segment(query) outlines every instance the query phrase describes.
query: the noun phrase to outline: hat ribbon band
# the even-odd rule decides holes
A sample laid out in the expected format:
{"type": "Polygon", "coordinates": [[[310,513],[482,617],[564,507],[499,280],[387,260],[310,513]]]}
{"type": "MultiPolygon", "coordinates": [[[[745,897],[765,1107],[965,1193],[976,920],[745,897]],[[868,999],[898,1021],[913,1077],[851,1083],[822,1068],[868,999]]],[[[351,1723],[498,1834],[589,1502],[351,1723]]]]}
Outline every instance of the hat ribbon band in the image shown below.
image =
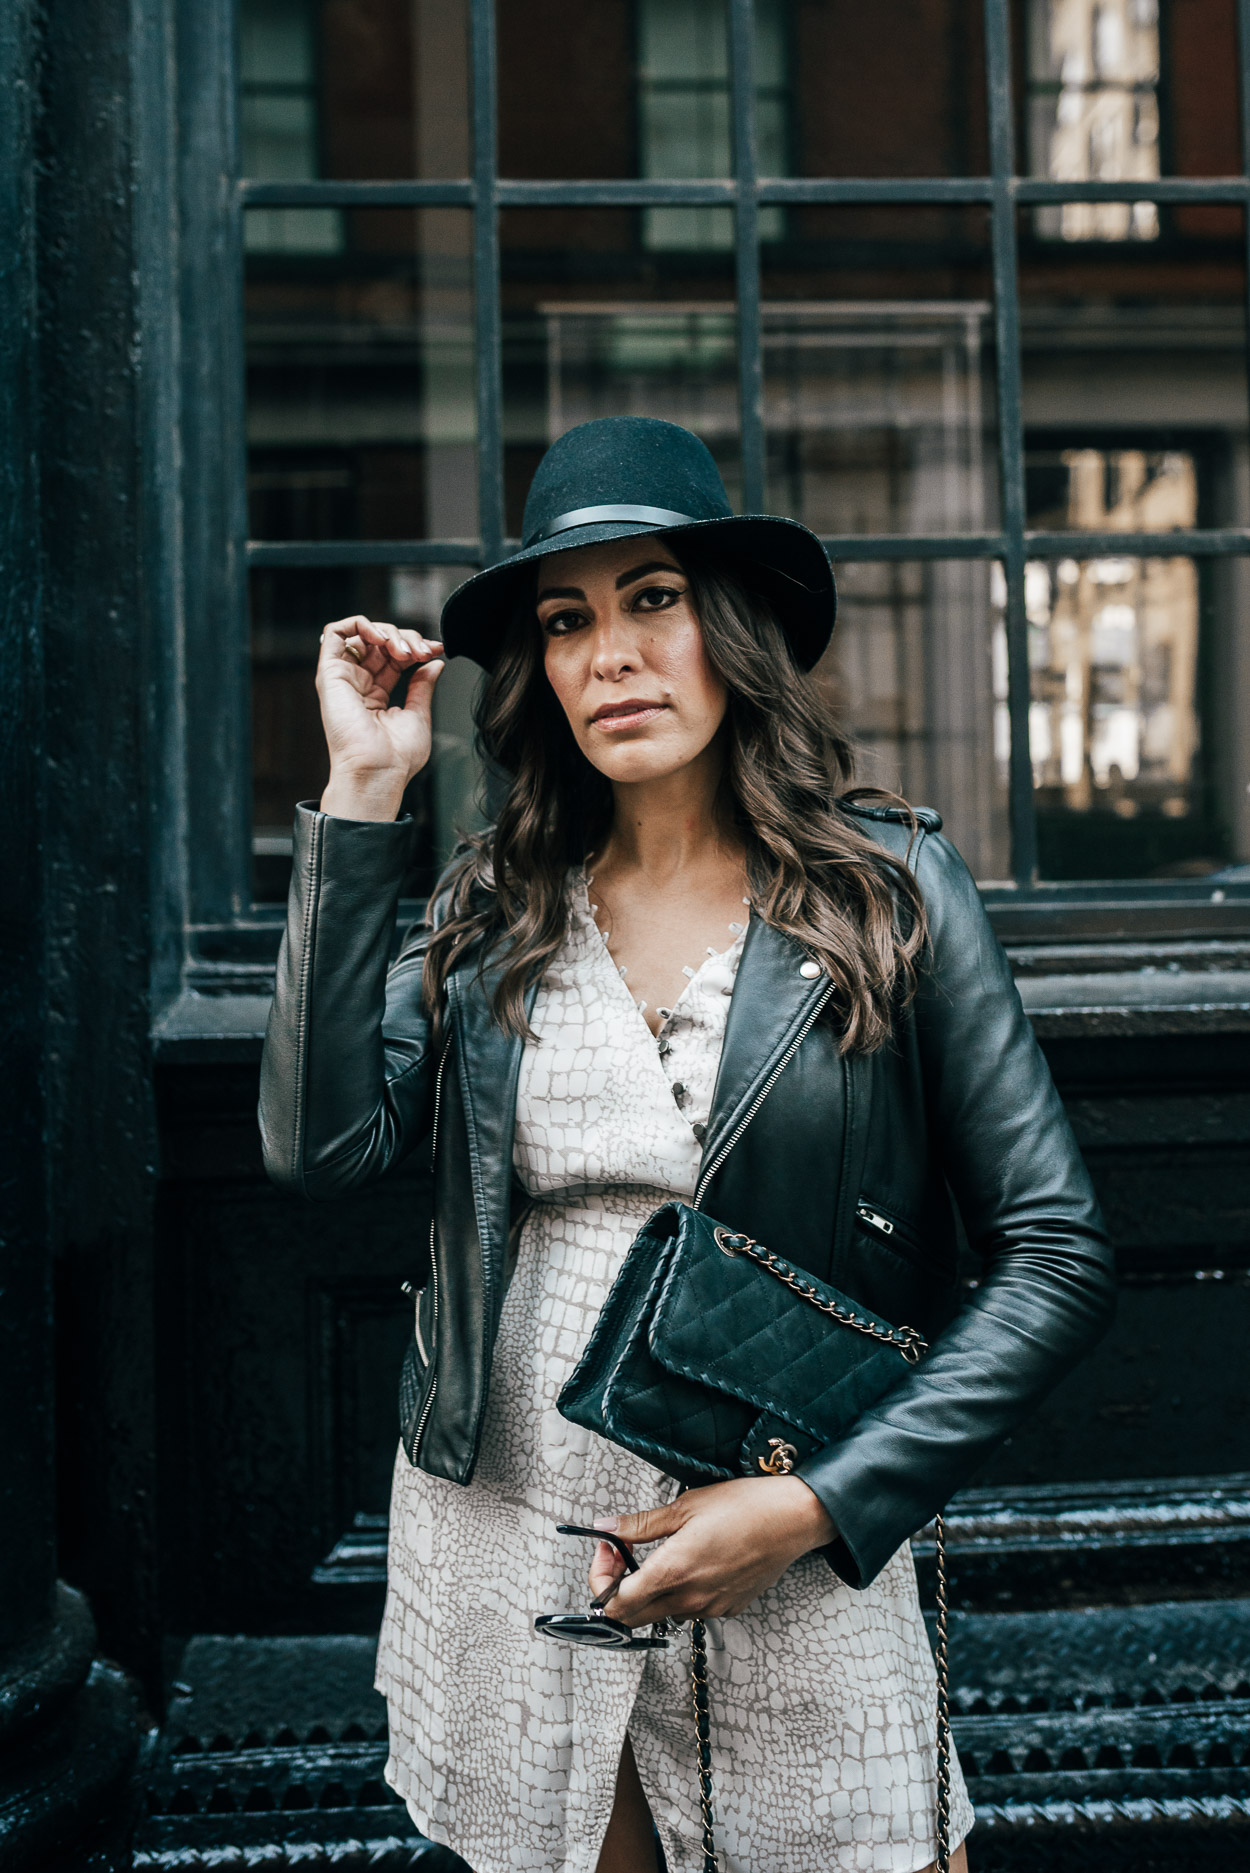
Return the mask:
{"type": "Polygon", "coordinates": [[[696,523],[698,517],[673,510],[640,505],[598,505],[570,511],[556,517],[527,544],[533,544],[574,528],[606,522],[621,522],[638,523],[653,526],[670,526],[696,523]]]}

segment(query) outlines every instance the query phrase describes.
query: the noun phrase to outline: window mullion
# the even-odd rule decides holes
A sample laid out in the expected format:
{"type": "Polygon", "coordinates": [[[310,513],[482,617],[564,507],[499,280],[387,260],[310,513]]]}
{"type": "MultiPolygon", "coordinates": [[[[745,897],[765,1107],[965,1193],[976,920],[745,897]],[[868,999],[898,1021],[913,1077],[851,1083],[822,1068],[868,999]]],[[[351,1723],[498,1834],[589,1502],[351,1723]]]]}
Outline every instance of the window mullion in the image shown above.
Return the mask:
{"type": "Polygon", "coordinates": [[[750,514],[764,511],[765,457],[761,339],[755,69],[755,29],[753,0],[728,0],[729,16],[733,166],[736,183],[735,260],[738,321],[738,359],[743,509],[750,514]]]}
{"type": "Polygon", "coordinates": [[[504,553],[500,272],[497,184],[497,75],[494,0],[471,0],[471,42],[474,220],[474,274],[479,526],[484,564],[497,563],[504,553]]]}
{"type": "Polygon", "coordinates": [[[991,221],[993,262],[1000,496],[1005,543],[1006,617],[1010,735],[1009,802],[1013,877],[1019,887],[1030,888],[1037,882],[1038,846],[1029,739],[1030,682],[1025,597],[1025,505],[1016,221],[1013,183],[1014,140],[1008,0],[984,0],[992,188],[991,221]]]}
{"type": "Polygon", "coordinates": [[[196,921],[227,922],[246,913],[251,897],[251,828],[249,622],[245,543],[247,528],[242,204],[238,186],[237,55],[235,10],[231,0],[184,1],[177,13],[178,116],[180,136],[179,334],[183,645],[182,687],[196,705],[186,710],[187,808],[188,898],[196,921]]]}

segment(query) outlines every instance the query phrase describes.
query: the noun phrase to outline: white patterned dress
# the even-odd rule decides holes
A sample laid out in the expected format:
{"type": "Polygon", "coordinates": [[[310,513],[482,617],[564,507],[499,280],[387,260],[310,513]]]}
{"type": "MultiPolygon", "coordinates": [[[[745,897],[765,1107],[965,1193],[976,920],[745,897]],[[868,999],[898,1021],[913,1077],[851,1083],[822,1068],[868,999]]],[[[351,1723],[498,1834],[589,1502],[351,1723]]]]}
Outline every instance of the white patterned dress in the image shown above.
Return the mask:
{"type": "MultiPolygon", "coordinates": [[[[671,1873],[700,1868],[698,1793],[684,1630],[667,1651],[614,1654],[540,1638],[532,1630],[535,1613],[586,1609],[590,1542],[557,1535],[554,1527],[669,1501],[677,1486],[641,1460],[561,1418],[554,1402],[580,1354],[638,1226],[666,1198],[692,1198],[743,936],[702,963],[653,1037],[595,925],[583,878],[572,880],[570,933],[539,987],[519,1082],[514,1166],[532,1197],[500,1323],[478,1467],[468,1489],[396,1461],[391,1509],[388,1592],[375,1681],[389,1703],[390,1753],[386,1774],[424,1834],[455,1849],[476,1873],[593,1873],[611,1811],[617,1766],[627,1728],[671,1873]]],[[[907,1546],[865,1591],[848,1589],[819,1554],[802,1558],[742,1616],[708,1621],[715,1796],[724,1873],[913,1873],[933,1859],[935,1678],[907,1546]]],[[[970,1828],[973,1814],[955,1764],[952,1845],[970,1828]]]]}

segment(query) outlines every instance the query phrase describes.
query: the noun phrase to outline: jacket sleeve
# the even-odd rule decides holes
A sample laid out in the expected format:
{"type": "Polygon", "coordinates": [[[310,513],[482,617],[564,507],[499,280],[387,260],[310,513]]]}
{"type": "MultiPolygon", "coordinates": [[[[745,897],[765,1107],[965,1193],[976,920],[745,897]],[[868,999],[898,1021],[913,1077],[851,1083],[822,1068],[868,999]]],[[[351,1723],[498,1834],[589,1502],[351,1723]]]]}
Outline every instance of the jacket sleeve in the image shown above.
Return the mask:
{"type": "Polygon", "coordinates": [[[839,1537],[826,1552],[834,1568],[854,1587],[869,1584],[896,1549],[936,1513],[1106,1330],[1114,1309],[1113,1257],[1091,1183],[1003,953],[967,869],[948,840],[929,836],[915,863],[930,923],[930,950],[913,1012],[929,1123],[970,1243],[982,1260],[982,1279],[929,1352],[841,1439],[798,1467],[834,1521],[839,1537]]]}
{"type": "Polygon", "coordinates": [[[409,938],[388,977],[388,961],[412,822],[350,822],[301,803],[296,812],[288,911],[262,1058],[259,1114],[265,1167],[282,1188],[313,1198],[333,1197],[377,1180],[429,1131],[429,1028],[421,997],[422,964],[428,932],[422,928],[409,938]]]}

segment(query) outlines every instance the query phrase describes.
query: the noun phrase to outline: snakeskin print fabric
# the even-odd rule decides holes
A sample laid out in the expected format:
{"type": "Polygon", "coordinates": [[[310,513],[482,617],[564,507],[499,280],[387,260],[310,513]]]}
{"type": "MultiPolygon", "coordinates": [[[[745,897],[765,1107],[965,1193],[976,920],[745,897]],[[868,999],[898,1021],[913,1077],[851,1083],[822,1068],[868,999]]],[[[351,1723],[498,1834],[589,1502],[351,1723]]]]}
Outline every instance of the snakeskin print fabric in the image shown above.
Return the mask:
{"type": "MultiPolygon", "coordinates": [[[[701,1867],[688,1646],[680,1631],[667,1651],[614,1654],[536,1637],[535,1613],[585,1609],[590,1542],[556,1535],[555,1526],[669,1501],[676,1485],[639,1459],[563,1420],[555,1405],[639,1225],[667,1197],[692,1198],[742,940],[704,960],[654,1037],[597,930],[583,880],[573,879],[569,936],[541,983],[519,1085],[514,1164],[531,1198],[500,1323],[478,1469],[468,1490],[410,1467],[399,1451],[394,1472],[387,1600],[376,1673],[391,1717],[387,1776],[424,1834],[455,1849],[477,1873],[593,1873],[610,1814],[617,1766],[627,1729],[672,1873],[697,1873],[701,1867]]],[[[933,1859],[934,1673],[907,1548],[866,1591],[845,1588],[820,1556],[805,1557],[742,1616],[708,1622],[714,1773],[723,1873],[811,1873],[816,1866],[866,1873],[913,1873],[933,1859]]],[[[973,1816],[955,1765],[952,1841],[965,1835],[973,1816]]]]}

